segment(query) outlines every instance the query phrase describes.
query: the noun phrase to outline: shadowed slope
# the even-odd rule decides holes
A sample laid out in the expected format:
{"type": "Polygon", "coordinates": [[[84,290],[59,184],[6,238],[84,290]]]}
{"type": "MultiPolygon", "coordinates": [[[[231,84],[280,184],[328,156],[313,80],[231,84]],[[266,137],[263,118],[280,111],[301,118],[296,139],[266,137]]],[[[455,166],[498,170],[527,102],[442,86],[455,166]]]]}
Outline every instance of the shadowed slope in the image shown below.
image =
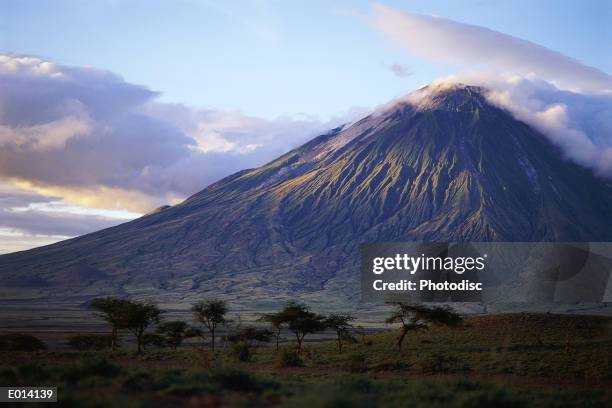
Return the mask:
{"type": "MultiPolygon", "coordinates": [[[[360,242],[429,240],[434,241],[612,241],[612,184],[593,175],[591,171],[565,160],[544,136],[486,101],[479,87],[459,87],[427,93],[416,101],[400,103],[345,128],[339,128],[317,138],[260,168],[242,171],[217,182],[174,207],[165,208],[128,223],[49,246],[0,257],[0,273],[9,280],[28,277],[42,283],[35,293],[85,297],[102,293],[133,293],[185,299],[207,290],[249,297],[248,301],[296,293],[326,293],[354,295],[358,288],[358,246],[360,242]],[[75,267],[96,269],[98,278],[86,285],[72,279],[75,267]]],[[[14,292],[8,287],[1,292],[10,297],[14,292]]]]}

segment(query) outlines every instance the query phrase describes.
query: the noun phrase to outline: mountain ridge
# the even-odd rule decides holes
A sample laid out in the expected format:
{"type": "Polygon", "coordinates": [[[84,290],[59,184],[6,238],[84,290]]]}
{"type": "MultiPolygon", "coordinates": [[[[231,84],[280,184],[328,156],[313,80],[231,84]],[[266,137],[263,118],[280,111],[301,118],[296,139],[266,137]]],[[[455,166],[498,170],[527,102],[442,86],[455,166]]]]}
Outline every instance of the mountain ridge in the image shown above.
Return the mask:
{"type": "Polygon", "coordinates": [[[482,88],[464,85],[440,89],[424,87],[410,96],[351,124],[336,128],[260,167],[240,171],[206,187],[179,204],[108,229],[36,249],[0,256],[0,271],[7,279],[0,292],[9,296],[53,294],[59,296],[87,296],[118,293],[164,296],[185,299],[204,293],[217,292],[256,299],[304,294],[338,296],[354,299],[358,290],[358,247],[361,242],[398,241],[612,241],[612,185],[588,170],[564,159],[559,151],[546,137],[487,101],[482,88]],[[70,281],[80,269],[97,270],[99,279],[87,283],[70,281]],[[10,282],[26,277],[33,283],[14,289],[10,282]]]}

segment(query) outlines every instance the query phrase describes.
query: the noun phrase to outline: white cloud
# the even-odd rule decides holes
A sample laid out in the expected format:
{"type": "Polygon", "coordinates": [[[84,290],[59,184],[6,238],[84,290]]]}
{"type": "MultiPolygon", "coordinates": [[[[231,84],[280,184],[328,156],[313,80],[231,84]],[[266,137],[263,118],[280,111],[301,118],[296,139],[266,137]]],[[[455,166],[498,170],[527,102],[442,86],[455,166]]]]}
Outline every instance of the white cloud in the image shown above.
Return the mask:
{"type": "Polygon", "coordinates": [[[158,94],[144,87],[129,83],[113,73],[93,68],[65,66],[30,56],[0,55],[0,179],[37,194],[59,196],[68,203],[97,208],[123,208],[142,213],[165,203],[175,203],[224,176],[241,169],[259,166],[338,123],[341,118],[325,123],[312,118],[302,117],[282,117],[275,120],[264,120],[239,113],[161,103],[156,100],[158,94]]]}
{"type": "Polygon", "coordinates": [[[0,253],[10,252],[29,248],[33,246],[48,244],[64,239],[112,226],[128,220],[138,215],[126,212],[97,210],[64,205],[61,197],[45,196],[23,190],[0,182],[0,253]]]}
{"type": "Polygon", "coordinates": [[[450,63],[467,65],[473,67],[479,65],[492,68],[501,73],[534,74],[556,84],[563,89],[592,92],[612,91],[612,77],[606,73],[592,67],[585,65],[574,59],[534,43],[482,27],[457,22],[443,18],[405,12],[380,4],[374,4],[371,19],[373,25],[395,44],[413,54],[421,57],[450,63]]]}
{"type": "Polygon", "coordinates": [[[489,101],[509,111],[520,120],[524,121],[548,136],[550,140],[561,148],[567,157],[584,166],[592,168],[600,175],[612,178],[612,122],[610,118],[612,111],[612,96],[570,92],[557,89],[551,84],[541,80],[514,77],[491,87],[485,80],[483,85],[491,90],[486,94],[489,101]]]}
{"type": "Polygon", "coordinates": [[[393,63],[388,67],[391,72],[395,75],[401,78],[410,77],[413,73],[412,69],[410,67],[397,63],[393,63]]]}
{"type": "Polygon", "coordinates": [[[69,140],[76,137],[86,135],[91,132],[92,128],[87,118],[81,118],[73,116],[66,116],[50,122],[42,124],[30,126],[13,127],[0,125],[0,149],[4,146],[14,146],[20,149],[30,150],[46,150],[60,148],[64,147],[69,140]]]}
{"type": "MultiPolygon", "coordinates": [[[[612,77],[606,73],[583,64],[571,58],[536,44],[482,27],[465,24],[442,18],[403,12],[377,3],[370,17],[373,25],[395,44],[412,54],[426,58],[469,67],[471,71],[434,81],[434,88],[461,83],[481,86],[487,89],[486,97],[493,103],[509,111],[517,118],[529,124],[543,133],[555,144],[561,148],[565,156],[584,166],[591,168],[599,175],[612,178],[612,77]]],[[[419,98],[426,96],[422,92],[401,99],[418,104],[427,103],[419,98]]]]}

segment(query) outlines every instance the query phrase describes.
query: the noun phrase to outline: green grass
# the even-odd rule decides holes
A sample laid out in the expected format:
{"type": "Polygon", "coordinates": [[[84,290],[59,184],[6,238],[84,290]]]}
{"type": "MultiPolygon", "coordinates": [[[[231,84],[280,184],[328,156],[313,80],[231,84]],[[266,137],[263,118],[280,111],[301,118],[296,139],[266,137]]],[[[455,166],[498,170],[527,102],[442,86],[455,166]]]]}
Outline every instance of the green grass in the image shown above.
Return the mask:
{"type": "MultiPolygon", "coordinates": [[[[332,342],[306,346],[304,353],[304,361],[307,366],[343,370],[361,357],[364,361],[363,368],[368,371],[399,371],[420,374],[474,373],[479,375],[498,374],[587,381],[592,382],[612,380],[612,319],[597,317],[526,314],[508,314],[467,319],[468,327],[460,329],[434,327],[429,330],[408,334],[400,353],[395,344],[397,332],[393,330],[367,336],[369,345],[359,343],[347,345],[343,353],[338,354],[332,342]]],[[[276,354],[272,348],[259,349],[255,360],[263,363],[274,362],[276,354]]]]}
{"type": "MultiPolygon", "coordinates": [[[[214,360],[202,358],[202,354],[191,348],[176,350],[149,350],[140,355],[124,350],[112,355],[107,352],[82,353],[65,351],[40,351],[32,353],[6,353],[0,356],[5,365],[0,370],[0,383],[10,385],[55,384],[60,387],[60,398],[66,406],[186,406],[190,404],[208,406],[354,407],[394,407],[601,407],[612,406],[612,319],[600,317],[529,314],[504,314],[467,319],[467,327],[460,329],[436,327],[407,336],[402,352],[397,350],[395,343],[397,331],[393,330],[367,336],[366,343],[347,344],[342,354],[337,353],[334,341],[306,344],[302,357],[303,365],[279,364],[279,353],[272,347],[256,348],[251,362],[237,362],[222,346],[214,360]]],[[[284,344],[283,349],[286,354],[292,344],[284,344]]]]}

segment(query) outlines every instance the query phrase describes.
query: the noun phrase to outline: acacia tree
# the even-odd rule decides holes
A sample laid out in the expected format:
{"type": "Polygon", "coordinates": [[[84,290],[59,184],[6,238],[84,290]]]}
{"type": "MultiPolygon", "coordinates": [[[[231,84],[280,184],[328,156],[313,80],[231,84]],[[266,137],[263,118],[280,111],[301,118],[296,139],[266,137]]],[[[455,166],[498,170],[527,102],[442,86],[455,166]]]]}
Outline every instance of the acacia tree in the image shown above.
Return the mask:
{"type": "Polygon", "coordinates": [[[182,343],[185,339],[193,337],[200,336],[201,334],[199,330],[191,327],[185,321],[168,321],[162,323],[156,327],[156,334],[162,337],[164,345],[170,346],[172,349],[176,350],[182,343]]]}
{"type": "Polygon", "coordinates": [[[413,304],[407,304],[400,302],[394,302],[395,307],[390,316],[386,320],[386,324],[401,323],[402,326],[400,334],[397,339],[397,346],[400,351],[402,344],[408,332],[424,329],[428,329],[430,324],[439,325],[445,325],[455,327],[461,324],[462,320],[461,316],[448,306],[440,306],[428,307],[423,305],[413,304]]]}
{"type": "Polygon", "coordinates": [[[285,322],[289,330],[293,332],[296,337],[297,344],[296,349],[297,354],[300,355],[303,341],[306,335],[322,331],[326,328],[325,323],[325,316],[319,315],[311,311],[308,306],[293,301],[286,304],[284,308],[279,312],[282,317],[282,321],[285,322]]]}
{"type": "Polygon", "coordinates": [[[253,354],[253,348],[257,342],[269,342],[273,334],[271,330],[258,328],[253,326],[248,326],[244,327],[236,326],[232,332],[224,336],[223,339],[231,344],[230,352],[229,355],[239,361],[251,361],[253,354]]]}
{"type": "Polygon", "coordinates": [[[192,307],[192,312],[195,320],[205,326],[211,336],[211,348],[214,353],[215,347],[215,333],[217,326],[229,323],[225,316],[228,311],[227,303],[225,301],[218,299],[207,299],[209,300],[204,300],[197,303],[192,307]]]}
{"type": "Polygon", "coordinates": [[[233,343],[240,342],[245,342],[250,345],[252,341],[253,342],[269,342],[272,335],[272,331],[265,329],[261,329],[251,326],[245,326],[247,327],[240,328],[224,337],[226,340],[233,343]]]}
{"type": "Polygon", "coordinates": [[[140,353],[142,348],[142,340],[145,330],[151,325],[159,322],[162,311],[158,308],[156,304],[151,301],[130,301],[125,310],[127,321],[127,329],[136,337],[137,345],[137,352],[140,353]]]}
{"type": "Polygon", "coordinates": [[[325,320],[325,325],[335,331],[337,336],[337,341],[338,349],[339,353],[342,353],[343,341],[356,341],[349,331],[353,326],[349,323],[354,320],[353,316],[349,314],[330,314],[325,320]]]}
{"type": "Polygon", "coordinates": [[[274,333],[276,344],[276,349],[278,352],[279,346],[279,342],[281,331],[284,326],[286,322],[284,317],[280,311],[276,313],[271,313],[262,315],[259,319],[260,321],[267,322],[274,329],[274,333]]]}
{"type": "Polygon", "coordinates": [[[99,298],[93,299],[90,305],[93,309],[97,311],[99,316],[109,324],[111,328],[111,351],[114,352],[116,350],[117,344],[118,331],[126,328],[128,324],[126,311],[130,303],[128,300],[111,297],[107,297],[103,298],[99,298]]]}

